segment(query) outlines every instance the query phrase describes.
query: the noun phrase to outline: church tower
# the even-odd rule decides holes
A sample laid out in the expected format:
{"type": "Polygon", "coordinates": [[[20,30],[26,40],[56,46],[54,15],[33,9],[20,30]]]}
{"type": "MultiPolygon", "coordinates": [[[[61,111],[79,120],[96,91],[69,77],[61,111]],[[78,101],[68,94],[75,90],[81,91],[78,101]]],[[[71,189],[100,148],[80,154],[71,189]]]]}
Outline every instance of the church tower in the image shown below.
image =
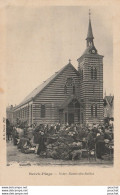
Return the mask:
{"type": "Polygon", "coordinates": [[[103,56],[98,54],[97,49],[95,48],[91,22],[91,14],[89,10],[89,20],[88,31],[86,41],[86,49],[82,56],[77,60],[78,62],[78,70],[80,74],[80,100],[81,104],[80,113],[80,122],[85,124],[102,123],[103,123],[103,113],[104,115],[103,108],[103,56]]]}

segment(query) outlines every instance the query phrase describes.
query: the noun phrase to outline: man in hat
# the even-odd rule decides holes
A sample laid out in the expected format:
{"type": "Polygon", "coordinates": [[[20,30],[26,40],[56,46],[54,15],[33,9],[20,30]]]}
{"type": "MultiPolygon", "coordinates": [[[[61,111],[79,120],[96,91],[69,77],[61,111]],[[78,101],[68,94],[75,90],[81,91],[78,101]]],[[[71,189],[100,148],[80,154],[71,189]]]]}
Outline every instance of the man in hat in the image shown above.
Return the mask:
{"type": "Polygon", "coordinates": [[[37,155],[40,155],[41,152],[45,150],[45,146],[44,137],[44,132],[40,131],[39,134],[39,144],[37,152],[37,155]]]}
{"type": "Polygon", "coordinates": [[[98,159],[103,159],[102,156],[104,154],[105,144],[104,139],[104,135],[101,134],[103,133],[97,133],[96,142],[96,155],[98,159]]]}

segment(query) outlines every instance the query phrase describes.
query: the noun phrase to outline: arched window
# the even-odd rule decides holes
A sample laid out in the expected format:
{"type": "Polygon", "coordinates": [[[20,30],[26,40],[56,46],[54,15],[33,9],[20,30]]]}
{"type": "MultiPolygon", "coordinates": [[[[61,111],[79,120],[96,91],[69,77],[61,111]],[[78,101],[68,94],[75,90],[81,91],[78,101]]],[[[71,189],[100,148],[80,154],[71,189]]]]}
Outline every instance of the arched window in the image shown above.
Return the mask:
{"type": "Polygon", "coordinates": [[[93,117],[93,105],[91,105],[91,117],[93,117]]]}
{"type": "Polygon", "coordinates": [[[93,94],[94,96],[95,89],[95,85],[93,83],[93,94]]]}
{"type": "Polygon", "coordinates": [[[21,107],[20,109],[20,120],[21,118],[21,107]]]}
{"type": "Polygon", "coordinates": [[[31,106],[31,125],[32,123],[32,104],[31,106]]]}
{"type": "Polygon", "coordinates": [[[81,116],[81,122],[83,125],[84,120],[84,116],[82,111],[81,116]]]}
{"type": "Polygon", "coordinates": [[[94,72],[94,79],[97,79],[97,69],[95,67],[94,72]]]}
{"type": "Polygon", "coordinates": [[[80,111],[79,108],[77,112],[78,112],[77,116],[78,114],[78,122],[80,122],[80,111]]]}
{"type": "Polygon", "coordinates": [[[97,105],[95,105],[95,117],[97,117],[97,105]]]}
{"type": "Polygon", "coordinates": [[[66,125],[68,121],[67,120],[67,113],[65,113],[65,123],[66,125]]]}
{"type": "Polygon", "coordinates": [[[93,67],[91,67],[91,79],[93,79],[93,67]]]}
{"type": "Polygon", "coordinates": [[[73,84],[73,94],[75,94],[75,86],[73,84]]]}
{"type": "Polygon", "coordinates": [[[83,80],[83,68],[81,71],[81,80],[83,80]]]}
{"type": "Polygon", "coordinates": [[[67,94],[67,86],[65,84],[64,89],[64,94],[67,94]]]}
{"type": "Polygon", "coordinates": [[[45,105],[43,104],[41,104],[41,118],[44,118],[46,113],[45,105]]]}
{"type": "Polygon", "coordinates": [[[83,79],[83,69],[82,71],[82,81],[83,79]]]}

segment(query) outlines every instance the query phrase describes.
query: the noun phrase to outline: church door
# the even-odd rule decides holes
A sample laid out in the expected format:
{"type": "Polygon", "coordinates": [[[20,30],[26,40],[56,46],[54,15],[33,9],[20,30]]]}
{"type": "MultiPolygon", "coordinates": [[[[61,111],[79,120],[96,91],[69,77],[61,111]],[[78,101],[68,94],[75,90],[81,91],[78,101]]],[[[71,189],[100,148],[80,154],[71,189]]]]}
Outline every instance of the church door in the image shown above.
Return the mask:
{"type": "Polygon", "coordinates": [[[70,125],[74,123],[74,113],[68,113],[68,124],[70,125]]]}

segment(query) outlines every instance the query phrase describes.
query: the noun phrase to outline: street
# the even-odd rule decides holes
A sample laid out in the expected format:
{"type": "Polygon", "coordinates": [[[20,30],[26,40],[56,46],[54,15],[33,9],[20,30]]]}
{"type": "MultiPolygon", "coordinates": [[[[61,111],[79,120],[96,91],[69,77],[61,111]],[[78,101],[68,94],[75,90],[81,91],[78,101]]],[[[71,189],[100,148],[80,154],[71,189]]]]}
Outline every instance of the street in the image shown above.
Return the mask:
{"type": "Polygon", "coordinates": [[[44,158],[40,157],[37,155],[33,153],[34,154],[25,154],[21,152],[21,151],[17,149],[17,146],[14,146],[12,142],[10,141],[8,142],[7,143],[7,166],[10,166],[15,164],[19,164],[19,166],[53,166],[58,165],[73,166],[77,165],[86,166],[90,166],[94,167],[98,166],[101,167],[108,168],[113,166],[113,164],[112,160],[107,160],[109,159],[104,160],[100,160],[96,159],[96,161],[93,159],[92,158],[89,163],[89,160],[86,158],[84,158],[80,160],[73,160],[75,161],[69,160],[57,160],[50,158],[44,158]]]}

